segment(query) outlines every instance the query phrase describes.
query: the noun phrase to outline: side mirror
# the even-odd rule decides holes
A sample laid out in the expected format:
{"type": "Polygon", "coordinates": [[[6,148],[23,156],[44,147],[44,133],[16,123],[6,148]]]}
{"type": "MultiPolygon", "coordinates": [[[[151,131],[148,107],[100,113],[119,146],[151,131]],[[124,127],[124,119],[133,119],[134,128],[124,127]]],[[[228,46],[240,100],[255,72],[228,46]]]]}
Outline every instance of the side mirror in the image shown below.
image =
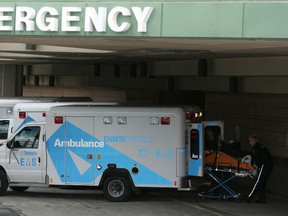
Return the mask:
{"type": "Polygon", "coordinates": [[[14,148],[13,141],[14,140],[9,140],[11,141],[8,141],[6,145],[8,147],[6,148],[13,149],[14,148]]]}

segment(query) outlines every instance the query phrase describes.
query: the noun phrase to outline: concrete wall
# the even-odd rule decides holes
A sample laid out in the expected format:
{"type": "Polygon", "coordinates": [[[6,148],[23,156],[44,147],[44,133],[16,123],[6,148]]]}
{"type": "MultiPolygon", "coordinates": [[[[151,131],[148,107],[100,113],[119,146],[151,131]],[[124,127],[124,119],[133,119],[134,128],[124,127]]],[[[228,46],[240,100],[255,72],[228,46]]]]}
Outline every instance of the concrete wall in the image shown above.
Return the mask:
{"type": "Polygon", "coordinates": [[[156,76],[171,76],[175,77],[175,88],[181,90],[194,90],[220,92],[256,93],[279,94],[288,94],[288,84],[287,86],[288,78],[288,57],[265,57],[259,58],[244,58],[222,59],[207,59],[204,67],[200,65],[201,60],[166,61],[154,62],[152,66],[152,74],[156,76]]]}
{"type": "Polygon", "coordinates": [[[22,67],[21,67],[14,65],[0,65],[0,97],[9,97],[18,96],[22,95],[22,67]]]}
{"type": "Polygon", "coordinates": [[[43,96],[62,97],[90,97],[93,101],[98,102],[113,102],[126,103],[127,99],[126,98],[126,92],[127,91],[108,88],[94,87],[84,87],[80,88],[70,87],[58,87],[38,86],[24,86],[23,89],[23,96],[29,96],[33,97],[34,96],[39,97],[43,96]]]}
{"type": "Polygon", "coordinates": [[[168,79],[173,78],[173,90],[205,91],[243,93],[259,93],[288,94],[288,57],[264,57],[262,58],[246,58],[224,59],[212,59],[169,61],[164,61],[144,62],[113,64],[114,63],[90,64],[81,65],[77,64],[34,65],[32,66],[25,66],[24,74],[25,78],[25,84],[28,86],[44,86],[51,85],[51,79],[53,79],[53,85],[70,87],[74,86],[97,87],[108,87],[122,89],[143,89],[166,90],[168,79]]]}

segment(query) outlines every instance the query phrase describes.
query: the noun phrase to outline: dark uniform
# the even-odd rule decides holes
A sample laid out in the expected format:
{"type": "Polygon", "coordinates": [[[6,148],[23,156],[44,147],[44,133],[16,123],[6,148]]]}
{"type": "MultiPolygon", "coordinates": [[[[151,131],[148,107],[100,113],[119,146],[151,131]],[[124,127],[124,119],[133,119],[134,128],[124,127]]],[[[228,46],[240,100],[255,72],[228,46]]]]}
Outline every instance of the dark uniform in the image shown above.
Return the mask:
{"type": "Polygon", "coordinates": [[[262,203],[266,203],[266,185],[268,178],[270,175],[273,169],[273,161],[271,153],[268,150],[265,146],[258,142],[253,146],[253,148],[255,155],[255,160],[254,164],[258,167],[258,176],[254,186],[248,197],[247,202],[251,202],[254,197],[259,194],[259,199],[255,202],[262,203]]]}

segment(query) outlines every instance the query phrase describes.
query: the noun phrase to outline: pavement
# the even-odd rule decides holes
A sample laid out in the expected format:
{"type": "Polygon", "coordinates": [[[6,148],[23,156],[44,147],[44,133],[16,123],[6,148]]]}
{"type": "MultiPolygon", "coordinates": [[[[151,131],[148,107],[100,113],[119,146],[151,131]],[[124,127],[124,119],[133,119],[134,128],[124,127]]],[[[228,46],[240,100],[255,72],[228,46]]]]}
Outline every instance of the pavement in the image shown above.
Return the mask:
{"type": "MultiPolygon", "coordinates": [[[[160,189],[149,191],[139,196],[134,197],[131,201],[120,203],[110,202],[105,199],[101,191],[88,189],[84,190],[75,189],[47,188],[32,188],[23,193],[15,192],[9,190],[6,195],[0,197],[0,216],[77,216],[81,215],[90,216],[136,216],[188,216],[192,215],[203,216],[247,216],[251,215],[272,216],[286,216],[288,211],[288,198],[269,193],[267,195],[267,204],[248,203],[240,197],[240,199],[197,199],[199,194],[203,190],[193,191],[180,191],[168,189],[160,189]]],[[[244,194],[247,193],[247,188],[236,188],[237,193],[239,191],[244,194]]]]}
{"type": "Polygon", "coordinates": [[[235,199],[231,198],[223,199],[211,199],[207,198],[203,199],[199,199],[199,195],[203,191],[197,191],[186,194],[187,195],[181,194],[186,197],[183,200],[183,197],[176,200],[180,200],[186,204],[191,206],[195,208],[201,208],[202,210],[207,212],[207,215],[228,216],[228,215],[235,216],[247,216],[251,215],[272,216],[287,216],[288,212],[288,197],[281,196],[267,192],[265,204],[256,203],[254,199],[250,204],[246,200],[247,194],[249,194],[249,188],[241,186],[236,186],[232,189],[238,193],[239,191],[239,198],[235,199]]]}
{"type": "Polygon", "coordinates": [[[217,214],[214,215],[222,216],[227,215],[240,216],[244,215],[247,216],[251,215],[272,216],[270,215],[277,216],[287,215],[288,209],[288,198],[283,197],[267,193],[267,200],[266,204],[260,204],[253,201],[251,203],[247,203],[245,199],[239,200],[223,200],[215,199],[211,200],[207,199],[198,202],[198,204],[206,209],[217,210],[217,214]]]}

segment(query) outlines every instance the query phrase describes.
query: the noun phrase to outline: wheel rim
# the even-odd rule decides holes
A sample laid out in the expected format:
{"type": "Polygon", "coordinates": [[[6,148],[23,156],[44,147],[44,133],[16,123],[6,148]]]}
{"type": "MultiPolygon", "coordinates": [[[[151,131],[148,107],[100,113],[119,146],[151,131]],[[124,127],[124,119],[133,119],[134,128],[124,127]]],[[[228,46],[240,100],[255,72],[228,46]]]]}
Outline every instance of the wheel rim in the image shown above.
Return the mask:
{"type": "Polygon", "coordinates": [[[120,197],[124,192],[124,184],[119,180],[115,180],[111,181],[108,185],[108,191],[111,196],[116,197],[120,197]]]}

